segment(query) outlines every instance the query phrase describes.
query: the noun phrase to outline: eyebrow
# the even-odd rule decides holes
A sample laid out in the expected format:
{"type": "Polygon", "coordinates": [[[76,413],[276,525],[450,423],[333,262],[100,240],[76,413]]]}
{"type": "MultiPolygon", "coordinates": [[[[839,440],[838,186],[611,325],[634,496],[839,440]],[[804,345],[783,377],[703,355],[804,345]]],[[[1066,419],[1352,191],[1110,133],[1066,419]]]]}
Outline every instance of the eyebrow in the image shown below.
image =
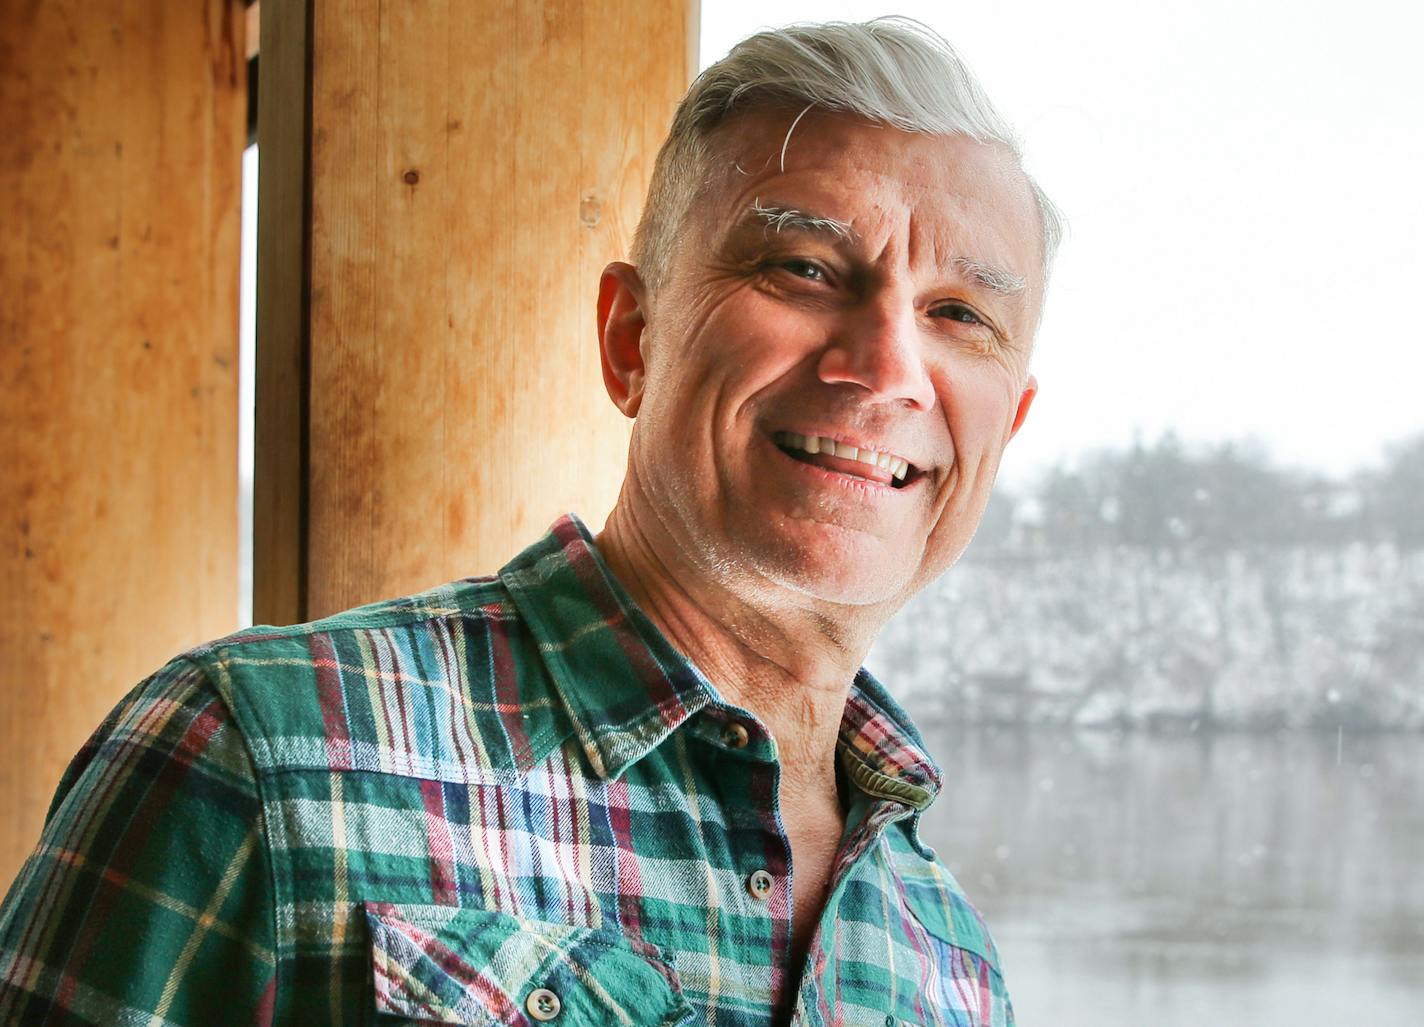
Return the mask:
{"type": "MultiPolygon", "coordinates": [[[[827,217],[801,211],[775,202],[764,204],[756,197],[749,208],[750,216],[747,220],[753,223],[761,223],[765,229],[779,233],[786,230],[817,235],[828,235],[840,242],[854,242],[857,237],[851,224],[827,217]]],[[[952,266],[959,272],[990,291],[1003,296],[1016,296],[1026,289],[1026,279],[1003,268],[960,255],[952,259],[952,266]]]]}
{"type": "Polygon", "coordinates": [[[749,209],[751,216],[748,220],[762,223],[766,229],[780,233],[787,230],[832,236],[839,241],[846,242],[853,241],[856,236],[851,224],[831,218],[803,212],[777,203],[763,204],[759,199],[754,199],[749,209]]]}
{"type": "Polygon", "coordinates": [[[1002,268],[965,257],[954,257],[951,263],[958,271],[993,292],[1007,296],[1012,296],[1023,292],[1026,287],[1026,279],[1002,268]]]}

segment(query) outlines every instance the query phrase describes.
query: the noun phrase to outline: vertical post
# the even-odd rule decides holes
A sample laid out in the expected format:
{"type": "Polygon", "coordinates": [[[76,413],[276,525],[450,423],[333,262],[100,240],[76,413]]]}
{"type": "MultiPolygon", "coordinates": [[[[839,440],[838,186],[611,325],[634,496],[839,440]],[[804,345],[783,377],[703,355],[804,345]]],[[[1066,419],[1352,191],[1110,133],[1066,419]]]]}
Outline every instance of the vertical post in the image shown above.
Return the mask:
{"type": "Polygon", "coordinates": [[[598,273],[607,261],[626,256],[653,160],[689,74],[697,11],[687,0],[472,0],[458,3],[304,0],[283,5],[289,53],[263,27],[259,260],[259,374],[288,376],[258,383],[259,408],[258,485],[256,565],[258,620],[292,621],[494,569],[566,509],[580,511],[596,529],[612,505],[623,473],[629,427],[603,393],[594,325],[598,273]],[[279,415],[263,405],[264,386],[283,406],[279,415]]]}
{"type": "Polygon", "coordinates": [[[311,195],[310,165],[312,56],[310,27],[313,0],[268,1],[261,9],[258,72],[258,206],[253,515],[253,619],[259,623],[290,624],[304,619],[306,578],[308,391],[311,195]]]}
{"type": "Polygon", "coordinates": [[[0,386],[0,835],[0,891],[34,843],[53,790],[69,758],[123,693],[172,654],[237,626],[237,347],[241,157],[245,136],[245,85],[242,6],[229,0],[51,0],[6,6],[0,25],[0,386]]]}

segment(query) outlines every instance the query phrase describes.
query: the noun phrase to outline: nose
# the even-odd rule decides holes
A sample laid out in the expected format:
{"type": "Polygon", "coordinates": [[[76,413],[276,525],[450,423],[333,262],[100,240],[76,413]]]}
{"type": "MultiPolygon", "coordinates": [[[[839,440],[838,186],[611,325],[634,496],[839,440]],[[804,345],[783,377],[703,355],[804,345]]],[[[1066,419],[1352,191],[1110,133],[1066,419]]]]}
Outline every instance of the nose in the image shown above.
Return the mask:
{"type": "Polygon", "coordinates": [[[838,327],[837,335],[821,356],[817,370],[821,380],[828,383],[846,383],[859,386],[886,400],[902,402],[913,408],[928,410],[933,406],[935,397],[933,385],[924,363],[921,339],[912,302],[888,295],[866,304],[838,327]]]}

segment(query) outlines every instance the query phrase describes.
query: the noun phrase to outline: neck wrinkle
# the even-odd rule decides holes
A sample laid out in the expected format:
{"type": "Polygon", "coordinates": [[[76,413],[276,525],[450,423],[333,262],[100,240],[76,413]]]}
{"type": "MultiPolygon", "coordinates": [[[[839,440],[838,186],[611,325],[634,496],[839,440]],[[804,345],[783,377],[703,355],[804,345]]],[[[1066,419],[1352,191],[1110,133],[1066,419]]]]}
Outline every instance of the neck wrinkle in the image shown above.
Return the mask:
{"type": "Polygon", "coordinates": [[[778,745],[786,790],[800,792],[834,789],[835,750],[844,706],[861,660],[855,651],[839,644],[826,629],[832,626],[816,614],[790,607],[781,618],[741,601],[735,594],[683,560],[669,561],[662,553],[678,553],[675,545],[658,546],[620,500],[595,542],[610,570],[667,640],[707,676],[729,702],[750,710],[771,732],[778,745]]]}

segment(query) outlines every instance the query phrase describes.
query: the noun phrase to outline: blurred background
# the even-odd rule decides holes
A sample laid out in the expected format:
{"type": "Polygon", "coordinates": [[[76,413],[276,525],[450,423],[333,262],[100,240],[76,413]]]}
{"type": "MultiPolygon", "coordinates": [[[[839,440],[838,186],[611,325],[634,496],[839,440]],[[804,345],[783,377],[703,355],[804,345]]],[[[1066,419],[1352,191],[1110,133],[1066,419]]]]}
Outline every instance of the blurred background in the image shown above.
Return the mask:
{"type": "Polygon", "coordinates": [[[1411,306],[1424,273],[1424,66],[1415,56],[1424,16],[1400,0],[1337,4],[1259,0],[1182,5],[769,2],[282,3],[56,1],[6,8],[0,31],[0,185],[7,229],[0,237],[0,498],[6,510],[0,625],[0,884],[28,853],[61,767],[119,695],[177,650],[255,622],[288,623],[495,568],[568,508],[597,528],[616,494],[628,429],[602,394],[592,330],[594,285],[603,262],[626,255],[655,150],[689,77],[757,28],[799,21],[908,14],[949,38],[1023,137],[1029,168],[1069,218],[1033,363],[1042,390],[970,552],[888,626],[869,663],[921,723],[947,782],[924,830],[995,929],[1021,1024],[1059,1027],[1418,1020],[1424,1010],[1424,417],[1424,334],[1411,306]]]}

